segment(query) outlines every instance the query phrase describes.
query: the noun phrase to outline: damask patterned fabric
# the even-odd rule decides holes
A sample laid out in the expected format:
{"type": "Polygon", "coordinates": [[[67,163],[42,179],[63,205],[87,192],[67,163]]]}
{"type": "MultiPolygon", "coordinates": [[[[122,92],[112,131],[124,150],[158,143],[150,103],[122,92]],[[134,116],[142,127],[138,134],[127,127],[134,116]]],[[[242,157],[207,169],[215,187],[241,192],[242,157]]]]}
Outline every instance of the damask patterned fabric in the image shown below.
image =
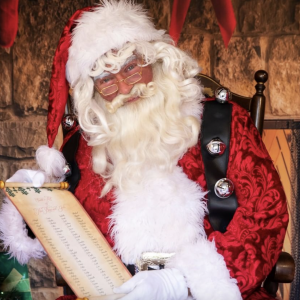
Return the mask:
{"type": "MultiPolygon", "coordinates": [[[[273,299],[260,287],[262,282],[269,273],[277,260],[282,248],[285,232],[288,222],[286,199],[281,182],[261,138],[247,112],[239,106],[233,103],[230,152],[227,176],[233,181],[239,206],[232,220],[224,234],[213,230],[208,220],[205,220],[205,227],[209,240],[214,240],[219,253],[223,255],[228,268],[232,277],[236,278],[244,299],[258,300],[265,299],[273,299]]],[[[104,183],[102,179],[92,171],[91,148],[87,146],[86,142],[81,138],[77,155],[77,160],[81,173],[81,179],[75,193],[77,197],[106,238],[112,247],[113,243],[109,235],[108,218],[111,212],[111,206],[113,198],[113,192],[108,193],[103,199],[99,195],[104,183]]],[[[180,165],[189,178],[197,182],[206,190],[206,183],[204,175],[204,168],[201,155],[200,143],[189,150],[179,162],[180,165]]],[[[72,298],[59,298],[68,300],[72,298]]]]}
{"type": "MultiPolygon", "coordinates": [[[[205,220],[205,227],[209,240],[215,240],[218,252],[223,255],[231,276],[236,278],[244,299],[272,299],[272,297],[268,298],[267,294],[260,292],[256,295],[250,295],[260,287],[261,283],[270,272],[276,262],[281,251],[288,221],[288,215],[285,195],[277,172],[255,126],[245,110],[237,105],[233,105],[231,131],[230,150],[227,177],[233,181],[239,206],[233,218],[224,234],[213,230],[208,220],[205,220]]],[[[201,155],[200,144],[188,151],[179,163],[189,178],[196,181],[206,190],[206,184],[204,173],[204,168],[201,155]]]]}

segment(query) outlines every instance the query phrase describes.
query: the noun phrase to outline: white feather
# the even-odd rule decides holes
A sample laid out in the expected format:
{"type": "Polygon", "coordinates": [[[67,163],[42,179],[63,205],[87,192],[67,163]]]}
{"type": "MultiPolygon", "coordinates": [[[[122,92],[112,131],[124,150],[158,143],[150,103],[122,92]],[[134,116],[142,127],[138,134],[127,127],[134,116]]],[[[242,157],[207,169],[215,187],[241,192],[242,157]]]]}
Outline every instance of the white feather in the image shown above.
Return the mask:
{"type": "Polygon", "coordinates": [[[12,257],[16,258],[20,264],[26,264],[30,258],[40,258],[45,257],[46,253],[43,248],[38,239],[32,239],[28,236],[25,222],[20,214],[11,202],[11,201],[5,198],[0,212],[0,239],[2,240],[4,248],[8,253],[12,257]]]}
{"type": "MultiPolygon", "coordinates": [[[[2,205],[0,213],[0,238],[3,242],[4,248],[10,255],[10,257],[14,257],[22,264],[27,263],[31,257],[36,258],[41,258],[46,255],[44,250],[38,239],[32,239],[28,236],[25,222],[20,214],[11,202],[6,198],[2,205]]],[[[45,181],[50,182],[61,181],[64,177],[64,173],[63,169],[66,163],[62,153],[54,149],[47,146],[40,146],[36,152],[36,159],[39,166],[42,171],[38,170],[19,170],[7,181],[24,182],[32,182],[34,186],[41,186],[45,181]]]]}

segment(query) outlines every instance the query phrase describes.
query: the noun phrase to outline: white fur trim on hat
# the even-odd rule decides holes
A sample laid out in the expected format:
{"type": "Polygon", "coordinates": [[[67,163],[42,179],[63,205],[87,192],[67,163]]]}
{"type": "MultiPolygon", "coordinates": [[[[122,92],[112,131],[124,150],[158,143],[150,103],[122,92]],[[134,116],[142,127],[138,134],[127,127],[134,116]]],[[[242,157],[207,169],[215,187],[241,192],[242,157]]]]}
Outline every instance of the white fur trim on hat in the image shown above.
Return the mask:
{"type": "Polygon", "coordinates": [[[11,202],[11,201],[5,198],[0,212],[0,239],[2,240],[4,248],[10,255],[10,257],[15,257],[20,264],[26,264],[30,258],[40,258],[45,257],[46,253],[37,238],[33,239],[28,236],[25,222],[20,214],[11,202]]]}
{"type": "Polygon", "coordinates": [[[202,300],[222,300],[226,299],[235,300],[242,300],[241,294],[239,288],[238,288],[236,279],[230,277],[229,271],[226,266],[223,256],[217,252],[214,242],[208,241],[205,237],[201,237],[196,243],[186,245],[172,257],[166,265],[167,268],[177,268],[185,277],[193,298],[191,299],[202,300]]]}
{"type": "Polygon", "coordinates": [[[130,1],[103,0],[99,6],[90,11],[84,12],[77,22],[77,24],[72,33],[72,43],[69,49],[69,56],[66,67],[67,78],[72,86],[81,78],[86,79],[96,60],[108,51],[112,49],[119,49],[123,47],[125,43],[129,42],[144,41],[149,41],[162,40],[165,30],[156,30],[153,24],[147,15],[145,10],[139,5],[134,4],[130,1]]]}

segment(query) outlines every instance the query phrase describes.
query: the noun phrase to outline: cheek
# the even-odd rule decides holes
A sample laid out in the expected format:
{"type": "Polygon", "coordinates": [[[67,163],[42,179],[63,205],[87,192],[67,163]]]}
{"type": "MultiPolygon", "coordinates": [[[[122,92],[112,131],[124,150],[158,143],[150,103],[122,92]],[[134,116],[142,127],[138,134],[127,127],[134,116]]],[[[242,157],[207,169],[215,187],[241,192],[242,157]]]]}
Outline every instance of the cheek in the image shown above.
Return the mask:
{"type": "Polygon", "coordinates": [[[101,99],[102,98],[107,101],[110,102],[117,96],[118,92],[115,92],[114,94],[107,96],[101,95],[101,99]]]}
{"type": "Polygon", "coordinates": [[[150,65],[145,67],[144,66],[142,76],[141,83],[143,83],[147,84],[153,80],[153,75],[152,66],[150,65]]]}

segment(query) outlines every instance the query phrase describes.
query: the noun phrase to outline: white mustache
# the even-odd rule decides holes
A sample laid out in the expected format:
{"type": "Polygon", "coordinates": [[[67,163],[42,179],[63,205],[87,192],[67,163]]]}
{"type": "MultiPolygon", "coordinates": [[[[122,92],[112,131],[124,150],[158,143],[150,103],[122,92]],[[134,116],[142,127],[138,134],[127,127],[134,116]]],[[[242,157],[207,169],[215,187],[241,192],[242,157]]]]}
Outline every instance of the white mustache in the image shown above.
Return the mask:
{"type": "Polygon", "coordinates": [[[109,113],[114,113],[121,107],[134,98],[146,98],[150,97],[154,95],[156,91],[156,86],[154,82],[149,82],[148,84],[142,83],[135,84],[129,94],[124,95],[120,94],[114,98],[112,102],[106,102],[106,104],[105,105],[109,113]]]}

